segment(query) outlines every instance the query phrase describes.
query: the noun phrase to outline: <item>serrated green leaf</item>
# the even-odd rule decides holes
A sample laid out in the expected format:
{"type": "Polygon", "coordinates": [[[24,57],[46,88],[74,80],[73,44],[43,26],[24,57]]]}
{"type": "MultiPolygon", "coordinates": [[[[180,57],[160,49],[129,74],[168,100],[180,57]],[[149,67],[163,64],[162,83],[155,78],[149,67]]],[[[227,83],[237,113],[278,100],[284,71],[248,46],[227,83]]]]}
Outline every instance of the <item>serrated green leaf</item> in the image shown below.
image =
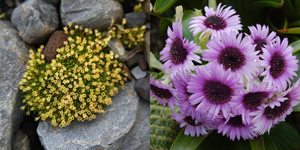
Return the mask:
{"type": "Polygon", "coordinates": [[[300,142],[299,144],[300,138],[298,131],[295,128],[289,124],[285,122],[280,122],[279,124],[275,125],[275,127],[270,130],[270,134],[268,135],[272,140],[275,144],[278,150],[286,150],[299,149],[300,147],[300,142]]]}
{"type": "Polygon", "coordinates": [[[174,4],[178,1],[176,0],[156,0],[155,4],[154,5],[154,13],[158,15],[162,14],[163,13],[168,9],[174,4]]]}
{"type": "Polygon", "coordinates": [[[196,136],[194,137],[184,135],[184,132],[185,128],[183,128],[173,143],[173,144],[170,149],[171,150],[195,150],[202,142],[212,131],[213,130],[206,131],[209,133],[206,135],[202,135],[199,137],[196,136]]]}
{"type": "Polygon", "coordinates": [[[278,30],[279,33],[290,34],[300,34],[300,27],[297,27],[293,28],[286,29],[280,30],[278,30]]]}
{"type": "Polygon", "coordinates": [[[150,54],[150,68],[154,68],[158,69],[162,71],[162,66],[163,66],[161,62],[157,60],[157,59],[151,51],[150,54]]]}
{"type": "Polygon", "coordinates": [[[263,136],[260,136],[253,138],[253,140],[249,139],[249,140],[252,150],[265,150],[265,147],[264,140],[263,136]]]}
{"type": "Polygon", "coordinates": [[[189,41],[190,41],[194,40],[194,36],[193,35],[191,31],[190,33],[189,25],[190,27],[189,22],[190,22],[192,17],[195,17],[195,12],[191,10],[187,10],[183,12],[182,24],[183,32],[183,37],[185,37],[189,39],[189,41]]]}

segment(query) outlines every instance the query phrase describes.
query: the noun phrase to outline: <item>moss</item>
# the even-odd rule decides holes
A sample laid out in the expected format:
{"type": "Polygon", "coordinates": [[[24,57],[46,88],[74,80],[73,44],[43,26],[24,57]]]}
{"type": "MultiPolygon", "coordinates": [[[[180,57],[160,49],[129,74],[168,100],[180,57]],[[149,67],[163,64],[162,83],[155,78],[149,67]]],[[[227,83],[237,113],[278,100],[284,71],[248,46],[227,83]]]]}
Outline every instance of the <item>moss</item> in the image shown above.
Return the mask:
{"type": "Polygon", "coordinates": [[[31,112],[37,113],[39,117],[35,118],[36,121],[40,119],[44,120],[49,119],[52,125],[62,127],[69,125],[72,121],[79,120],[77,121],[91,120],[96,118],[96,113],[106,113],[103,109],[104,106],[112,104],[112,96],[118,93],[118,87],[124,88],[124,83],[127,79],[127,74],[121,69],[123,64],[113,52],[108,49],[107,45],[109,40],[114,37],[115,31],[111,31],[107,34],[103,33],[76,25],[73,28],[70,23],[69,28],[65,27],[64,32],[69,35],[68,40],[64,42],[65,46],[61,48],[57,49],[57,54],[50,64],[45,62],[45,57],[42,53],[44,46],[42,46],[35,52],[30,49],[30,59],[28,63],[27,70],[20,84],[20,88],[23,92],[24,98],[22,102],[26,104],[20,109],[26,109],[29,116],[31,112]]]}

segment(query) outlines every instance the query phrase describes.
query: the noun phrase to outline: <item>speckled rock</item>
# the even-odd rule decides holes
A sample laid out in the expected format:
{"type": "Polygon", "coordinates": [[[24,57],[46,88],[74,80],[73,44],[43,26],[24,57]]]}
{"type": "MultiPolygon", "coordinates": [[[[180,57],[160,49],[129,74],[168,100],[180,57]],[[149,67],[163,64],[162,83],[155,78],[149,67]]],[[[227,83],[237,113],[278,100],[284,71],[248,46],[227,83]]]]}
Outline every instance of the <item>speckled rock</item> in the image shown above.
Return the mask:
{"type": "Polygon", "coordinates": [[[59,26],[58,13],[57,9],[51,4],[40,0],[30,0],[23,2],[21,5],[14,9],[13,13],[11,18],[12,22],[19,32],[19,36],[26,42],[30,44],[37,44],[35,45],[41,44],[46,41],[49,37],[58,27],[59,26]]]}
{"type": "Polygon", "coordinates": [[[90,121],[78,122],[73,122],[68,126],[61,128],[56,129],[49,123],[51,122],[40,121],[37,131],[38,135],[40,136],[40,140],[45,149],[45,150],[62,149],[67,149],[74,150],[78,149],[82,150],[93,149],[102,149],[110,147],[112,143],[124,136],[132,127],[135,121],[138,105],[139,100],[134,88],[135,81],[133,80],[125,84],[125,89],[122,90],[120,89],[118,94],[112,98],[113,104],[106,107],[103,109],[107,112],[104,114],[98,114],[96,119],[90,121]]]}
{"type": "Polygon", "coordinates": [[[112,18],[116,21],[114,22],[120,24],[122,20],[123,14],[123,10],[122,6],[118,1],[112,0],[75,0],[77,1],[69,0],[63,0],[61,1],[60,10],[61,18],[63,25],[67,25],[69,23],[80,25],[84,27],[89,28],[103,30],[107,30],[111,23],[111,18],[112,18]]]}
{"type": "Polygon", "coordinates": [[[15,135],[19,128],[24,116],[24,111],[20,110],[22,98],[21,92],[19,89],[19,83],[22,79],[23,75],[26,71],[26,66],[29,59],[29,51],[32,47],[26,44],[18,35],[17,31],[9,21],[4,21],[0,20],[0,83],[0,144],[0,150],[11,150],[12,148],[13,135],[15,135]]]}

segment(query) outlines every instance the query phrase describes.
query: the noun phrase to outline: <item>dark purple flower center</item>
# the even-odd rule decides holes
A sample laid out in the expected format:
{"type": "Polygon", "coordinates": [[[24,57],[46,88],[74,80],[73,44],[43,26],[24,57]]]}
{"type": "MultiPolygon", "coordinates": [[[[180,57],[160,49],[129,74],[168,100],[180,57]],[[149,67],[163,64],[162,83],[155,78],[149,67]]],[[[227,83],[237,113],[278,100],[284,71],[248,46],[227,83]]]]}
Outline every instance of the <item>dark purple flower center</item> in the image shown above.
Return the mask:
{"type": "Polygon", "coordinates": [[[224,84],[218,81],[214,81],[210,80],[211,81],[206,81],[203,87],[203,91],[205,95],[205,96],[210,103],[217,104],[223,104],[229,102],[232,96],[234,91],[227,85],[224,84]]]}
{"type": "Polygon", "coordinates": [[[255,109],[259,106],[260,106],[262,102],[266,97],[267,99],[268,94],[265,92],[250,92],[246,94],[245,94],[243,98],[243,103],[245,108],[250,110],[254,110],[255,109]]]}
{"type": "Polygon", "coordinates": [[[183,63],[186,59],[187,54],[188,54],[187,50],[183,47],[183,44],[181,39],[177,37],[173,42],[171,47],[170,54],[170,58],[173,64],[179,64],[183,63]]]}
{"type": "Polygon", "coordinates": [[[226,48],[222,50],[218,57],[218,63],[223,64],[224,68],[224,69],[228,70],[227,69],[231,68],[232,71],[234,71],[241,68],[245,63],[245,57],[244,55],[238,48],[234,47],[226,47],[226,48]]]}
{"type": "Polygon", "coordinates": [[[280,52],[275,52],[271,59],[270,63],[271,67],[270,69],[270,73],[274,79],[276,79],[282,75],[285,71],[285,69],[287,65],[285,58],[282,56],[280,52]]]}
{"type": "Polygon", "coordinates": [[[157,87],[157,86],[150,84],[150,90],[158,97],[164,99],[168,99],[172,97],[173,96],[171,92],[169,90],[157,87]]]}
{"type": "Polygon", "coordinates": [[[241,128],[239,127],[243,127],[246,125],[243,124],[241,115],[238,115],[234,117],[231,117],[227,123],[227,124],[231,126],[241,128]]]}
{"type": "Polygon", "coordinates": [[[267,44],[265,40],[263,39],[258,38],[254,40],[254,44],[256,44],[255,51],[260,51],[258,54],[258,55],[263,54],[262,47],[265,47],[263,46],[267,44]]]}
{"type": "Polygon", "coordinates": [[[204,24],[207,28],[211,28],[217,30],[221,30],[225,28],[227,24],[226,23],[222,17],[216,16],[215,15],[213,16],[207,17],[205,21],[204,20],[204,24]]]}
{"type": "Polygon", "coordinates": [[[269,107],[269,106],[265,108],[264,113],[264,115],[267,119],[272,120],[273,120],[283,115],[291,106],[291,99],[290,94],[288,94],[284,97],[289,98],[284,101],[280,103],[280,106],[275,106],[273,109],[269,107]]]}
{"type": "Polygon", "coordinates": [[[196,124],[195,125],[195,120],[190,116],[186,116],[184,119],[184,123],[185,122],[192,126],[198,126],[203,124],[199,122],[196,124]]]}

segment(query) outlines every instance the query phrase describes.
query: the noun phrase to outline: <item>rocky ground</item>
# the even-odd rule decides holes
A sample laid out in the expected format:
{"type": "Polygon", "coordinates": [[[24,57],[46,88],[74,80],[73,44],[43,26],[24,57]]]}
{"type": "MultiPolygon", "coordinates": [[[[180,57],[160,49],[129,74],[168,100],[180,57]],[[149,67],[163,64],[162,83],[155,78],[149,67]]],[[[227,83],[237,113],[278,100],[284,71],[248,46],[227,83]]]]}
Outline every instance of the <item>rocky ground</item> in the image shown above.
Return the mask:
{"type": "Polygon", "coordinates": [[[130,0],[126,1],[106,0],[87,0],[83,1],[63,0],[0,0],[0,42],[0,149],[7,150],[21,150],[84,149],[94,150],[103,149],[126,149],[130,150],[135,149],[149,149],[150,128],[149,123],[149,75],[150,27],[149,0],[130,0]],[[93,121],[77,122],[63,128],[54,128],[48,121],[34,121],[35,115],[26,116],[24,111],[19,108],[22,106],[22,94],[19,88],[19,83],[23,75],[26,71],[26,66],[29,59],[29,49],[36,49],[41,45],[45,45],[50,42],[49,38],[55,31],[62,30],[69,22],[89,28],[101,30],[107,30],[113,17],[116,23],[121,23],[122,18],[126,18],[127,22],[127,27],[135,27],[146,25],[145,42],[144,41],[145,49],[132,52],[132,49],[118,45],[120,41],[111,41],[109,45],[111,49],[120,54],[120,58],[124,59],[128,69],[127,72],[131,74],[131,80],[126,82],[126,86],[124,90],[120,90],[118,94],[112,99],[113,103],[105,108],[106,113],[99,115],[93,121]],[[133,7],[141,2],[143,12],[133,12],[133,7]]]}

